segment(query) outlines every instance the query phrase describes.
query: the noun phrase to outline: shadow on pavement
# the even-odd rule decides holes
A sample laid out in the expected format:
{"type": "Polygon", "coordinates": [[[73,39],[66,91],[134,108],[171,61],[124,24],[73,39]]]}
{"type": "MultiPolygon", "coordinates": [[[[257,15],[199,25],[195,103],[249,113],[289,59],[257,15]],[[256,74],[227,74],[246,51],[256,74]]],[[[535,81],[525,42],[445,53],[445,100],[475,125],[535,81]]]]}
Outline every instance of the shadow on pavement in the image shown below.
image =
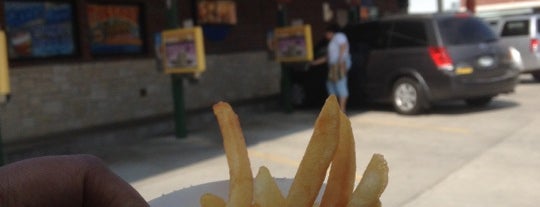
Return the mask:
{"type": "MultiPolygon", "coordinates": [[[[177,139],[172,135],[148,139],[141,142],[122,146],[107,147],[94,153],[103,159],[118,173],[129,182],[135,181],[193,164],[219,156],[224,155],[222,143],[222,138],[216,121],[215,120],[194,131],[190,131],[188,137],[184,139],[177,139]]],[[[311,130],[318,114],[319,110],[302,110],[289,114],[277,111],[267,111],[255,113],[249,112],[240,112],[238,114],[246,142],[248,146],[285,136],[294,133],[306,130],[311,130]]]]}
{"type": "Polygon", "coordinates": [[[463,101],[459,101],[444,103],[435,104],[432,108],[428,113],[433,114],[455,115],[462,114],[478,113],[483,112],[489,111],[502,110],[517,107],[521,104],[513,101],[504,100],[500,100],[495,98],[492,102],[485,106],[470,106],[466,105],[463,101]]]}
{"type": "MultiPolygon", "coordinates": [[[[431,108],[425,112],[418,115],[441,114],[449,115],[456,114],[465,114],[478,113],[488,111],[498,110],[502,110],[519,106],[519,103],[512,101],[507,100],[503,100],[495,98],[492,102],[485,106],[481,106],[475,107],[466,105],[464,101],[452,101],[436,103],[432,104],[431,108]]],[[[373,103],[371,104],[367,104],[360,107],[353,107],[353,111],[357,111],[357,113],[363,113],[367,111],[380,111],[392,113],[397,113],[391,104],[377,104],[373,103]]]]}
{"type": "MultiPolygon", "coordinates": [[[[199,121],[193,124],[187,138],[177,139],[172,133],[156,136],[129,140],[129,137],[122,137],[122,142],[89,142],[48,146],[43,145],[38,148],[28,148],[26,157],[62,154],[92,154],[101,158],[117,173],[128,182],[133,182],[157,175],[224,155],[221,135],[216,121],[211,111],[207,111],[199,121]]],[[[306,130],[311,131],[321,107],[297,109],[292,113],[285,113],[278,109],[237,110],[233,105],[240,119],[247,145],[251,146],[263,142],[306,130]]],[[[489,105],[482,108],[467,107],[463,102],[453,102],[435,105],[429,114],[452,114],[475,113],[494,110],[500,110],[518,106],[518,103],[496,99],[489,105]]],[[[372,105],[350,106],[347,113],[351,116],[358,115],[371,111],[386,111],[394,113],[390,105],[372,105]]],[[[93,138],[102,138],[98,136],[112,136],[105,134],[95,134],[93,138]]],[[[171,120],[167,120],[165,125],[170,125],[171,120]]],[[[130,131],[129,127],[121,130],[130,131]]],[[[127,132],[124,136],[131,136],[127,132]]],[[[15,158],[18,154],[12,154],[15,158]]]]}
{"type": "MultiPolygon", "coordinates": [[[[201,161],[224,155],[221,136],[217,122],[211,110],[207,109],[196,116],[199,118],[189,120],[188,134],[187,138],[176,138],[171,129],[174,125],[170,117],[147,123],[163,132],[150,136],[145,124],[133,125],[125,125],[103,129],[97,129],[91,132],[86,132],[81,135],[70,132],[64,133],[60,136],[52,135],[43,141],[36,140],[19,145],[9,145],[5,147],[8,163],[24,159],[41,156],[76,154],[92,154],[102,159],[117,173],[128,182],[132,182],[183,167],[195,164],[201,161]],[[142,138],[141,134],[147,136],[142,138]]],[[[311,130],[318,114],[320,109],[298,110],[292,113],[284,113],[277,107],[256,107],[252,108],[232,105],[239,117],[247,144],[252,145],[301,131],[311,130]]]]}

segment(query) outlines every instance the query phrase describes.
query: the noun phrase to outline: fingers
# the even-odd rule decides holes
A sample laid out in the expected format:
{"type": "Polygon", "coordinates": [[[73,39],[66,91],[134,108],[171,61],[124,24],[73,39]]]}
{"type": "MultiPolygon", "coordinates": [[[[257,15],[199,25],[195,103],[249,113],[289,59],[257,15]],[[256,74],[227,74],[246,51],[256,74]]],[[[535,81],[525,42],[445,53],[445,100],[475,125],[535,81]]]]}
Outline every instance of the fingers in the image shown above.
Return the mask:
{"type": "Polygon", "coordinates": [[[84,200],[85,206],[89,206],[132,207],[145,207],[149,206],[139,193],[128,183],[111,171],[101,160],[96,157],[90,156],[82,158],[86,165],[86,170],[84,178],[84,200]]]}
{"type": "Polygon", "coordinates": [[[68,156],[50,156],[28,159],[7,165],[0,168],[0,190],[1,206],[101,206],[106,207],[111,206],[149,206],[142,197],[127,183],[117,176],[111,171],[97,157],[89,155],[70,155],[68,156]]]}

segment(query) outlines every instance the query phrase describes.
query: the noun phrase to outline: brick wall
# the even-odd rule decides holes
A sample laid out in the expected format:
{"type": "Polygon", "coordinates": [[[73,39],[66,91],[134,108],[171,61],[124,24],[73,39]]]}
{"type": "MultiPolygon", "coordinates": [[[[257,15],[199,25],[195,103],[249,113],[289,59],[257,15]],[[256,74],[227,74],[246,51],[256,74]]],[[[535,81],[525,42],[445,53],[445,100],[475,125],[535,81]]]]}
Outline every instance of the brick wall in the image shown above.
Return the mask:
{"type": "MultiPolygon", "coordinates": [[[[505,3],[509,3],[526,2],[532,2],[536,0],[475,0],[476,5],[478,6],[482,6],[494,4],[505,3]]],[[[461,5],[466,5],[467,0],[461,0],[461,5]]]]}
{"type": "Polygon", "coordinates": [[[476,4],[479,5],[485,5],[501,3],[510,3],[521,2],[534,1],[532,0],[476,0],[476,4]]]}
{"type": "MultiPolygon", "coordinates": [[[[114,61],[73,64],[59,64],[19,68],[11,71],[12,91],[12,99],[8,104],[0,108],[0,115],[4,143],[18,142],[38,136],[90,127],[146,118],[158,115],[169,114],[173,112],[171,93],[170,77],[157,71],[153,59],[114,61]]],[[[191,84],[186,80],[184,89],[186,109],[191,110],[210,107],[214,103],[221,100],[236,101],[275,95],[279,93],[280,70],[277,64],[268,60],[265,52],[249,52],[207,57],[208,68],[197,84],[191,84]]]]}

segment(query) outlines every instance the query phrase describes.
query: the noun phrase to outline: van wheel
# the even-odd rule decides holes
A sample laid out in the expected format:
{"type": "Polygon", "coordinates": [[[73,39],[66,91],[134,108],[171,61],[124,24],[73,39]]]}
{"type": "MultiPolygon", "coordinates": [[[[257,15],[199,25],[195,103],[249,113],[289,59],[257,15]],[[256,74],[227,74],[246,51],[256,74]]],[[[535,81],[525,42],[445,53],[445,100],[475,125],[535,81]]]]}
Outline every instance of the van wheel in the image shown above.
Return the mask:
{"type": "Polygon", "coordinates": [[[421,113],[424,109],[422,104],[425,98],[425,97],[418,82],[413,79],[409,78],[401,78],[395,82],[393,89],[392,96],[393,100],[392,101],[394,108],[398,113],[403,114],[410,115],[417,114],[421,113]]]}
{"type": "Polygon", "coordinates": [[[469,106],[478,107],[486,106],[487,105],[491,102],[493,98],[492,96],[487,96],[489,97],[481,97],[475,98],[465,99],[465,103],[469,106]]]}

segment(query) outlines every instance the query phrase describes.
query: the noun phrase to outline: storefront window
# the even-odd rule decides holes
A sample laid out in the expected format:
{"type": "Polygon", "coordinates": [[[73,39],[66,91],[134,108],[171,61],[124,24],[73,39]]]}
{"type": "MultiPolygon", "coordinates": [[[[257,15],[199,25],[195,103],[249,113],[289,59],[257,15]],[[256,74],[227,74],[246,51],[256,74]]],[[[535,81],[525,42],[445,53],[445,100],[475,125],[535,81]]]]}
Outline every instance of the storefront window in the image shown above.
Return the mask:
{"type": "Polygon", "coordinates": [[[91,4],[87,6],[88,21],[90,28],[90,49],[92,55],[123,54],[134,54],[143,52],[143,42],[140,22],[141,14],[140,7],[136,5],[131,5],[91,4]]]}
{"type": "Polygon", "coordinates": [[[12,1],[6,1],[4,5],[5,20],[9,47],[9,57],[14,59],[29,58],[39,58],[74,55],[76,52],[76,47],[73,25],[73,6],[69,3],[63,3],[42,1],[38,2],[26,1],[22,2],[12,1]]]}

